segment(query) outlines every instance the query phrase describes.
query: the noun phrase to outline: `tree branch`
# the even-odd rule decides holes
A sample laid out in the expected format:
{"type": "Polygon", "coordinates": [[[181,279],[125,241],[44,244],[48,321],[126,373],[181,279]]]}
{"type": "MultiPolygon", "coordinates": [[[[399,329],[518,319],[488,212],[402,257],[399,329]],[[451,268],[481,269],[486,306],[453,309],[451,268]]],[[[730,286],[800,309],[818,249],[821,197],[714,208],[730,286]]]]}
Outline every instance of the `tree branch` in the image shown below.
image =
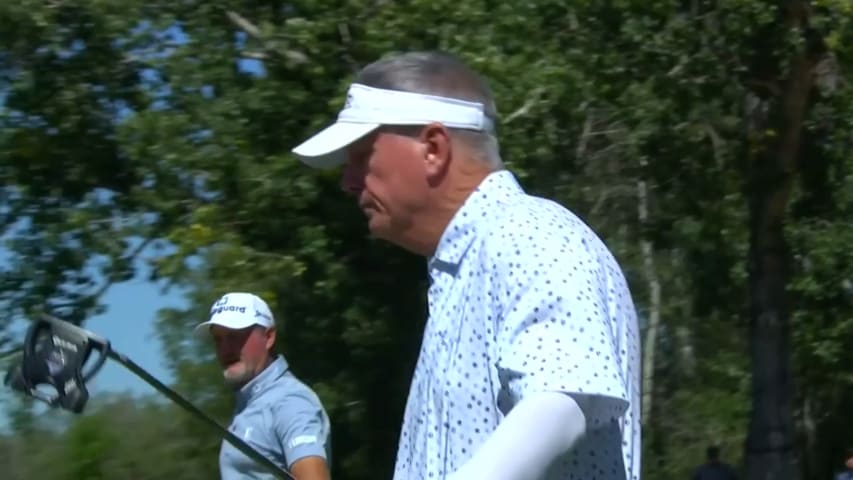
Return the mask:
{"type": "MultiPolygon", "coordinates": [[[[116,283],[115,278],[108,278],[96,291],[83,297],[84,299],[96,301],[105,294],[108,289],[116,283]]],[[[133,261],[154,239],[152,238],[146,238],[136,247],[132,251],[126,255],[125,260],[133,261]]],[[[50,308],[73,308],[79,306],[80,301],[79,300],[75,302],[69,302],[57,304],[52,304],[50,308]]]]}
{"type": "Polygon", "coordinates": [[[265,60],[269,58],[269,57],[266,53],[260,52],[245,51],[240,53],[241,58],[257,60],[265,60]]]}
{"type": "Polygon", "coordinates": [[[603,189],[590,211],[590,216],[593,217],[600,211],[606,201],[610,198],[616,196],[633,196],[635,193],[635,188],[630,186],[618,185],[605,189],[603,189]]]}
{"type": "Polygon", "coordinates": [[[250,36],[263,44],[266,40],[263,38],[259,29],[248,20],[235,12],[230,10],[226,11],[226,15],[231,22],[250,36]]]}
{"type": "Polygon", "coordinates": [[[718,167],[721,168],[723,165],[723,159],[722,148],[723,142],[719,135],[713,127],[713,126],[708,123],[704,123],[702,126],[703,129],[707,134],[711,142],[712,148],[712,152],[718,167]]]}
{"type": "Polygon", "coordinates": [[[343,56],[345,61],[353,73],[357,72],[360,68],[358,64],[355,60],[352,54],[352,39],[348,25],[345,21],[338,24],[338,30],[344,51],[343,56]]]}
{"type": "Polygon", "coordinates": [[[268,53],[282,58],[288,62],[295,65],[300,65],[308,62],[308,57],[304,53],[289,49],[281,50],[274,48],[270,43],[268,39],[264,37],[259,28],[247,19],[235,11],[230,10],[226,10],[225,14],[231,23],[261,44],[264,50],[268,53]]]}
{"type": "Polygon", "coordinates": [[[507,124],[520,117],[525,115],[539,102],[540,98],[539,98],[545,91],[545,87],[538,87],[532,92],[524,104],[505,118],[503,123],[507,124]]]}
{"type": "Polygon", "coordinates": [[[578,145],[576,149],[576,159],[582,159],[583,155],[585,155],[588,140],[590,132],[592,127],[593,121],[593,115],[592,111],[588,110],[585,119],[581,134],[578,141],[578,145]]]}

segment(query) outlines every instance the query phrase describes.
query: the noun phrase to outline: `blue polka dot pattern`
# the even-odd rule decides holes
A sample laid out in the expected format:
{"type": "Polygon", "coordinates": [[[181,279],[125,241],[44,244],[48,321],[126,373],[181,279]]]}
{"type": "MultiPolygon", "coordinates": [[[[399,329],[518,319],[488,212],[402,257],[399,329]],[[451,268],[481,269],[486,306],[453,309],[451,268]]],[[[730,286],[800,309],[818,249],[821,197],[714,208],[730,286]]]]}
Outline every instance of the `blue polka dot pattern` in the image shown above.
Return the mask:
{"type": "Polygon", "coordinates": [[[428,265],[431,284],[428,293],[429,316],[406,407],[394,475],[395,480],[442,479],[463,465],[519,400],[537,391],[559,391],[572,395],[581,406],[588,422],[585,438],[550,466],[545,480],[637,480],[640,474],[640,370],[638,325],[633,302],[621,269],[602,241],[574,214],[552,201],[525,194],[510,171],[501,171],[490,174],[453,217],[428,265]]]}

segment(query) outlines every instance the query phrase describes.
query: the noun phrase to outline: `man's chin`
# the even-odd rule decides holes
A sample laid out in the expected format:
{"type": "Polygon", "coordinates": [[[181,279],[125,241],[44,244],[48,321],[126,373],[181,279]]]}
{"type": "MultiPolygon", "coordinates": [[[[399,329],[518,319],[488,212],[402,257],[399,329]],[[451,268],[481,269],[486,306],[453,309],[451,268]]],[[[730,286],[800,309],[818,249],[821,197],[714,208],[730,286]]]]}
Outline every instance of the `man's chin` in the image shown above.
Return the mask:
{"type": "Polygon", "coordinates": [[[391,236],[390,231],[389,224],[386,218],[376,215],[372,216],[374,217],[368,218],[367,225],[370,234],[373,238],[388,241],[391,236]]]}
{"type": "Polygon", "coordinates": [[[226,385],[233,389],[238,389],[245,385],[251,378],[251,374],[247,368],[243,367],[238,369],[227,369],[223,371],[223,378],[226,385]]]}

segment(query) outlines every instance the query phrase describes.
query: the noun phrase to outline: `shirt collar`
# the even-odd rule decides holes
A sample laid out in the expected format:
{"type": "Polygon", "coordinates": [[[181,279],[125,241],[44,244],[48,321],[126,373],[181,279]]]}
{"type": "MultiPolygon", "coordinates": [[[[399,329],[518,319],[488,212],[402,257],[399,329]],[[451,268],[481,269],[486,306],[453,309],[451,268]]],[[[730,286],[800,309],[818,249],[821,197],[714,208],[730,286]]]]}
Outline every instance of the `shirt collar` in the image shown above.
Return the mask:
{"type": "Polygon", "coordinates": [[[280,355],[259,374],[240,389],[236,395],[238,408],[241,409],[252,400],[260,395],[267,387],[271,385],[288,371],[288,365],[283,356],[280,355]]]}
{"type": "Polygon", "coordinates": [[[435,252],[428,260],[428,266],[431,276],[437,272],[443,272],[455,276],[462,261],[477,234],[477,227],[480,223],[488,221],[492,215],[497,212],[500,204],[510,197],[524,193],[513,174],[507,170],[500,170],[489,174],[468,197],[454,215],[442,234],[435,252]]]}

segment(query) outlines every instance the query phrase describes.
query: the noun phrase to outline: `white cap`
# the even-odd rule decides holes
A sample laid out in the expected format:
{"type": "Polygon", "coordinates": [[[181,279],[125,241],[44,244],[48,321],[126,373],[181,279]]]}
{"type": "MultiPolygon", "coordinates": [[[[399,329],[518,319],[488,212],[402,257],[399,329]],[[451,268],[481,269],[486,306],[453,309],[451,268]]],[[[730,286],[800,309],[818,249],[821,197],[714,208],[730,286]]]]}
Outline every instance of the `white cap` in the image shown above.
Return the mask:
{"type": "Polygon", "coordinates": [[[493,130],[493,121],[485,114],[483,104],[438,96],[375,88],[360,84],[352,84],[348,90],[346,103],[339,114],[336,122],[305,141],[292,150],[306,165],[316,168],[331,168],[342,164],[346,159],[346,147],[383,125],[424,125],[434,122],[440,123],[449,128],[458,128],[480,131],[493,130]]]}
{"type": "Polygon", "coordinates": [[[231,329],[242,329],[254,325],[269,327],[274,326],[274,318],[266,302],[256,295],[242,292],[231,292],[220,297],[211,307],[208,320],[194,327],[197,333],[206,333],[211,325],[219,325],[231,329]]]}

